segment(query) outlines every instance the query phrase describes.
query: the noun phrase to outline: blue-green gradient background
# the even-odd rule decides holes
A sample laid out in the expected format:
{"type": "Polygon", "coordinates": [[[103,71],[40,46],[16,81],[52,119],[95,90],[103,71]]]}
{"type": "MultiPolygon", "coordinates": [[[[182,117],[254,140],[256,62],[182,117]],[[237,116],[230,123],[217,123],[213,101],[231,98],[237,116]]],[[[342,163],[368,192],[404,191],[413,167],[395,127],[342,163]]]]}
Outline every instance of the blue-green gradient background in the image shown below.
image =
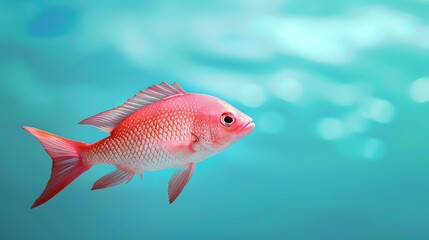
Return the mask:
{"type": "Polygon", "coordinates": [[[429,240],[429,156],[428,152],[429,80],[429,6],[428,0],[364,1],[257,0],[183,1],[59,1],[1,0],[0,5],[0,101],[1,105],[0,198],[0,239],[254,239],[429,240]],[[144,181],[136,176],[131,183],[95,192],[90,191],[93,182],[113,168],[106,166],[96,166],[81,176],[61,193],[41,207],[30,210],[30,206],[43,190],[50,174],[51,161],[38,142],[19,126],[30,125],[71,139],[92,142],[108,136],[92,127],[76,124],[83,119],[119,105],[142,89],[160,81],[179,82],[187,91],[211,94],[224,99],[254,118],[257,127],[251,134],[222,153],[198,165],[193,178],[175,203],[168,205],[167,183],[174,169],[146,173],[144,181]]]}

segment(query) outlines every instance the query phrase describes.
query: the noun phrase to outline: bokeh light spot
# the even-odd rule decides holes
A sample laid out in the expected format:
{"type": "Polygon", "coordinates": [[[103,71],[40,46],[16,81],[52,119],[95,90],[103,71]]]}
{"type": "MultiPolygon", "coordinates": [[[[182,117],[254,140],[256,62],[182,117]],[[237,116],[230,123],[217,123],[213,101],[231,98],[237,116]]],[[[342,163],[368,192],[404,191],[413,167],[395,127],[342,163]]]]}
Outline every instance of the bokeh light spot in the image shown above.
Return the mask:
{"type": "Polygon", "coordinates": [[[388,101],[386,100],[376,98],[372,97],[368,97],[364,99],[363,99],[361,103],[360,104],[360,111],[361,115],[367,118],[380,123],[388,123],[392,121],[394,119],[396,111],[394,105],[388,101]]]}
{"type": "Polygon", "coordinates": [[[420,103],[428,102],[429,100],[429,77],[423,77],[425,78],[421,78],[413,82],[410,87],[410,95],[413,100],[420,103]]]}
{"type": "Polygon", "coordinates": [[[294,102],[298,100],[302,97],[304,89],[302,83],[298,80],[294,78],[288,77],[283,77],[281,78],[277,78],[273,80],[272,89],[275,95],[284,100],[290,102],[294,102]]]}
{"type": "Polygon", "coordinates": [[[316,131],[319,136],[323,139],[328,140],[334,140],[342,137],[346,134],[346,130],[345,126],[341,120],[334,118],[325,118],[320,120],[319,120],[317,124],[316,125],[316,131]]]}
{"type": "Polygon", "coordinates": [[[245,84],[238,92],[238,97],[241,102],[245,105],[249,107],[258,107],[262,105],[263,105],[266,100],[266,94],[263,88],[258,85],[254,84],[245,84]]]}

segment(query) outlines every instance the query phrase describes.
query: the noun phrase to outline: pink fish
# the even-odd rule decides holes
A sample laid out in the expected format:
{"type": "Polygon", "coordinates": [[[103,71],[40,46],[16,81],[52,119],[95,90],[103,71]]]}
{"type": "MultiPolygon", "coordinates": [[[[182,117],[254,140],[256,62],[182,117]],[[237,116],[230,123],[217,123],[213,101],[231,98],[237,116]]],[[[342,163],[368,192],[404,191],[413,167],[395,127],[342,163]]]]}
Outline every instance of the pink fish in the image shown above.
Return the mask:
{"type": "Polygon", "coordinates": [[[154,85],[139,93],[119,107],[98,114],[82,121],[81,124],[88,124],[110,133],[110,136],[92,144],[74,141],[31,127],[22,127],[39,140],[53,161],[51,176],[44,191],[31,207],[34,208],[44,203],[56,195],[80,175],[96,164],[107,164],[116,166],[116,170],[104,176],[94,183],[92,190],[100,189],[114,186],[131,180],[136,173],[142,176],[144,171],[154,171],[169,168],[180,168],[169,181],[168,192],[170,204],[176,199],[190,179],[194,171],[196,164],[220,152],[252,131],[255,126],[251,118],[224,101],[212,96],[200,94],[186,93],[177,82],[172,85],[164,82],[158,85],[154,85]]]}

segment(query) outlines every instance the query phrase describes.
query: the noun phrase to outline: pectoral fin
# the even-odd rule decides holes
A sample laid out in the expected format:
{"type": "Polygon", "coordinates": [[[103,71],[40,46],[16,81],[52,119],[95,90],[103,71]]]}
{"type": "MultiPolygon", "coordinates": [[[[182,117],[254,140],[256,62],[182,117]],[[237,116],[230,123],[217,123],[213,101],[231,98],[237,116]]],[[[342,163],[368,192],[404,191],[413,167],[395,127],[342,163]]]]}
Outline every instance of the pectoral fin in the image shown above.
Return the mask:
{"type": "Polygon", "coordinates": [[[163,150],[166,151],[178,159],[184,159],[192,155],[195,151],[193,147],[195,143],[195,141],[165,141],[167,142],[162,142],[158,143],[158,147],[163,150]]]}
{"type": "Polygon", "coordinates": [[[128,172],[120,169],[116,169],[116,170],[104,176],[95,182],[91,190],[96,190],[110,187],[115,186],[126,181],[127,181],[127,183],[133,178],[134,174],[133,172],[128,172]]]}
{"type": "Polygon", "coordinates": [[[170,204],[174,202],[175,200],[180,194],[192,176],[195,168],[196,163],[189,163],[186,167],[186,168],[180,170],[173,175],[169,182],[168,191],[170,204]]]}

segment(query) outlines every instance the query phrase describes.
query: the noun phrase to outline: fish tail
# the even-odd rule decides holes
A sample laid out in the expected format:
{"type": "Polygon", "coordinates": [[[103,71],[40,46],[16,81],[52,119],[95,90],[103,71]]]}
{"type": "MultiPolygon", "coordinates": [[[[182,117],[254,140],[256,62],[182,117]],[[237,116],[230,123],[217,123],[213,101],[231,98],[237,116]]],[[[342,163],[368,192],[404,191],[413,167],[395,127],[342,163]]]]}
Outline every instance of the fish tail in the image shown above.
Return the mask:
{"type": "Polygon", "coordinates": [[[37,138],[40,142],[53,161],[51,175],[46,187],[38,199],[34,203],[31,208],[36,207],[48,201],[62,190],[79,176],[91,167],[90,163],[85,163],[82,158],[82,152],[86,150],[91,145],[81,142],[75,141],[60,137],[50,133],[31,127],[23,126],[23,128],[37,138]]]}

